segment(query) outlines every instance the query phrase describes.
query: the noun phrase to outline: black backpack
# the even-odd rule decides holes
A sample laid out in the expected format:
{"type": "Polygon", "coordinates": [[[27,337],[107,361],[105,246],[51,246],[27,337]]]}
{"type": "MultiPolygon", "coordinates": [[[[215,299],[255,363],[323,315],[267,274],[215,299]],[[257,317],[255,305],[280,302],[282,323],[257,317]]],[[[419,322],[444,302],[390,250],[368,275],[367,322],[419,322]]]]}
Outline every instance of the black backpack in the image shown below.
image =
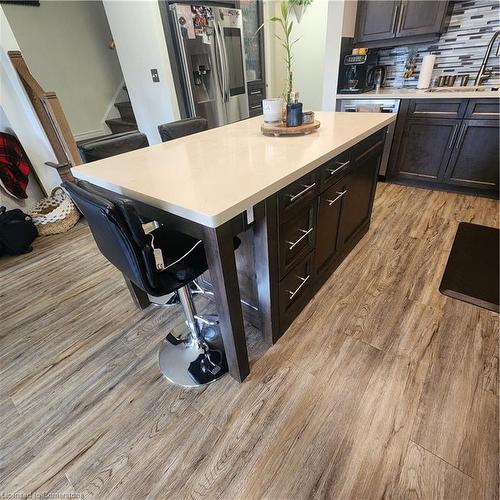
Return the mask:
{"type": "Polygon", "coordinates": [[[7,210],[5,206],[0,206],[0,256],[5,254],[10,255],[18,255],[30,252],[32,250],[31,243],[38,235],[37,230],[32,221],[31,217],[27,215],[19,209],[7,210]]]}

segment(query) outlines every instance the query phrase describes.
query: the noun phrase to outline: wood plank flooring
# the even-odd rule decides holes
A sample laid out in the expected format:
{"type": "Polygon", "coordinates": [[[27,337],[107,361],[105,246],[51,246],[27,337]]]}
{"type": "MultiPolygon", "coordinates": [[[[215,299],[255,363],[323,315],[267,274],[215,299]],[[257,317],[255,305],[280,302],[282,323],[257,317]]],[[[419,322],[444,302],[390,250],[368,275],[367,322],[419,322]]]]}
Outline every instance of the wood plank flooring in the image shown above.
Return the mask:
{"type": "MultiPolygon", "coordinates": [[[[69,234],[36,239],[33,254],[0,260],[0,494],[29,493],[76,494],[95,499],[186,499],[271,499],[347,498],[498,499],[499,469],[498,315],[441,295],[437,288],[460,220],[498,227],[498,201],[379,183],[370,231],[273,348],[265,350],[258,331],[247,327],[252,373],[242,385],[227,377],[215,385],[191,390],[172,386],[159,375],[156,352],[164,334],[182,319],[179,308],[135,310],[120,274],[100,255],[85,224],[79,223],[69,234]]],[[[201,299],[198,306],[207,310],[213,306],[201,299]]]]}

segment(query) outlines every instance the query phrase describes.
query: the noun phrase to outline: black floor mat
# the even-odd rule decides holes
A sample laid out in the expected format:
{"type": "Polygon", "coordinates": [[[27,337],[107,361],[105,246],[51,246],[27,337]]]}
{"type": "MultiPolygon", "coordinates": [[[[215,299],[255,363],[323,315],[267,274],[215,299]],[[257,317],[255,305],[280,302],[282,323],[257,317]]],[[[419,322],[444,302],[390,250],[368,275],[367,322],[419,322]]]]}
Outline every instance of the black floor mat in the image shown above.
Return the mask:
{"type": "Polygon", "coordinates": [[[459,225],[439,290],[446,295],[499,313],[499,245],[500,229],[463,222],[459,225]]]}

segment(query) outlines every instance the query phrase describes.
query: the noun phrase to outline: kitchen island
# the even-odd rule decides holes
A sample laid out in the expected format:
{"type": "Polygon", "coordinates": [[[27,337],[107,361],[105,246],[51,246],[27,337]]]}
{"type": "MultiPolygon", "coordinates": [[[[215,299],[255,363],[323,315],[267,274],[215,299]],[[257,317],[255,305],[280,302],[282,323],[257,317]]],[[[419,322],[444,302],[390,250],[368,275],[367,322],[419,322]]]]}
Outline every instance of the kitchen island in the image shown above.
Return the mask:
{"type": "MultiPolygon", "coordinates": [[[[108,190],[126,195],[134,200],[142,214],[203,240],[225,348],[231,375],[240,382],[249,374],[249,366],[244,329],[242,305],[254,312],[267,343],[275,343],[300,311],[369,228],[379,163],[385,139],[385,129],[396,117],[392,115],[364,113],[323,113],[316,113],[322,127],[311,135],[292,137],[267,137],[260,133],[262,118],[258,117],[161,144],[72,168],[73,175],[108,190]],[[246,235],[241,251],[246,254],[238,260],[245,263],[245,286],[239,285],[233,239],[237,234],[246,235]],[[250,299],[240,302],[240,296],[247,293],[250,299]]],[[[147,298],[135,289],[139,305],[147,306],[147,298]]]]}

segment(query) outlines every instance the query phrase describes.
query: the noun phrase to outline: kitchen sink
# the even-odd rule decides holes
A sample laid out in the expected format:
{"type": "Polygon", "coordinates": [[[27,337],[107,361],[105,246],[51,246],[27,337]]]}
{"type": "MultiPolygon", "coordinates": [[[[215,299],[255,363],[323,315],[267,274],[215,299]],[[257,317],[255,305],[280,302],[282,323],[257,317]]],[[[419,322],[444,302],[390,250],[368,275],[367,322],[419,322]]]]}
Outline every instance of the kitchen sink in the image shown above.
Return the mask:
{"type": "Polygon", "coordinates": [[[426,92],[498,92],[499,87],[482,86],[476,86],[474,87],[437,87],[426,90],[426,92]]]}

